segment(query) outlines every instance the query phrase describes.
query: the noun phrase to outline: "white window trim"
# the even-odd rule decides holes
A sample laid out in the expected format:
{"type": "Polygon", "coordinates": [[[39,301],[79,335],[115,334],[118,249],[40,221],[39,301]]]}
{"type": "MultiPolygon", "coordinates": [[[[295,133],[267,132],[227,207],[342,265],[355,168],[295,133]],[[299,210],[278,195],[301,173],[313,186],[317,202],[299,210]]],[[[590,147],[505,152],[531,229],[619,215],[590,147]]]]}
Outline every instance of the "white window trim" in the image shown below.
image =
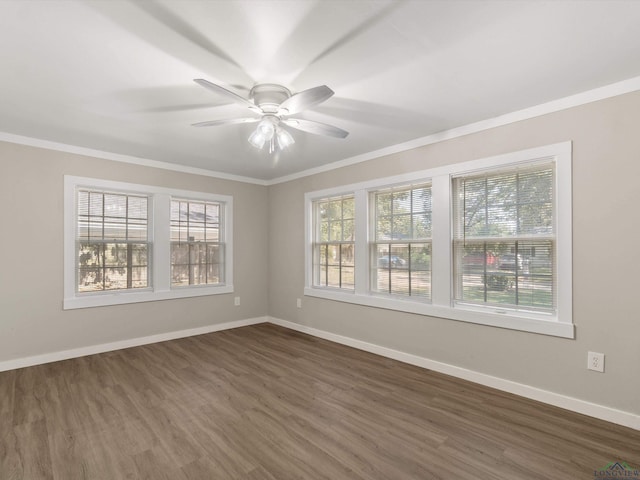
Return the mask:
{"type": "Polygon", "coordinates": [[[356,304],[504,328],[568,338],[576,338],[572,315],[572,184],[571,176],[572,145],[569,141],[446,166],[312,192],[305,193],[305,295],[356,304]],[[557,270],[557,306],[555,314],[518,311],[487,306],[453,305],[452,240],[451,214],[452,210],[451,178],[455,175],[481,170],[540,161],[545,159],[554,160],[556,167],[555,184],[556,198],[556,232],[558,257],[557,270]],[[370,191],[394,185],[432,181],[432,294],[431,303],[411,297],[405,298],[370,294],[369,279],[368,245],[370,228],[368,199],[370,191]],[[355,212],[356,220],[355,233],[356,283],[355,292],[347,292],[329,288],[313,286],[311,273],[313,230],[312,202],[320,198],[355,193],[356,201],[355,212]]]}
{"type": "Polygon", "coordinates": [[[72,309],[153,301],[230,293],[234,292],[233,281],[233,198],[230,196],[136,184],[67,175],[64,179],[64,290],[63,310],[72,309]],[[142,289],[84,293],[76,293],[76,258],[77,198],[76,191],[80,188],[94,189],[145,195],[149,195],[152,214],[149,218],[150,238],[152,245],[150,270],[151,278],[150,287],[142,289]],[[224,204],[223,226],[225,249],[225,284],[171,287],[170,270],[170,206],[172,197],[186,200],[219,202],[224,204]]]}

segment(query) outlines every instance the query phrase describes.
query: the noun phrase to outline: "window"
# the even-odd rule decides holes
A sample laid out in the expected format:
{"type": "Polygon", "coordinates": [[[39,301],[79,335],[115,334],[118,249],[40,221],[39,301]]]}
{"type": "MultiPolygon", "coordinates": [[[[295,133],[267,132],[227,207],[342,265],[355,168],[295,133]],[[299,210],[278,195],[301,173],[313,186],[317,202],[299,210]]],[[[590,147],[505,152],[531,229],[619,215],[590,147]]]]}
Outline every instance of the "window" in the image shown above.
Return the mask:
{"type": "Polygon", "coordinates": [[[305,295],[429,316],[572,338],[575,334],[572,320],[571,143],[567,142],[517,152],[313,192],[306,193],[306,274],[305,295]]]}
{"type": "Polygon", "coordinates": [[[313,274],[315,286],[330,287],[349,290],[353,290],[355,285],[354,270],[354,213],[355,205],[353,196],[341,196],[321,199],[314,202],[315,227],[313,256],[314,260],[313,274]]]}
{"type": "Polygon", "coordinates": [[[222,241],[224,237],[220,222],[223,205],[219,203],[196,202],[184,200],[172,200],[171,205],[171,282],[173,286],[212,284],[224,283],[224,245],[222,241]]]}
{"type": "Polygon", "coordinates": [[[430,298],[431,290],[431,185],[395,187],[372,192],[372,203],[375,207],[371,251],[372,292],[430,298]]]}
{"type": "Polygon", "coordinates": [[[454,282],[455,302],[547,312],[554,312],[556,306],[555,291],[555,274],[554,165],[550,163],[540,165],[511,167],[506,170],[492,171],[459,176],[453,179],[453,248],[455,271],[454,282]]]}
{"type": "Polygon", "coordinates": [[[64,309],[70,309],[159,300],[233,292],[232,243],[232,197],[228,196],[79,177],[65,176],[64,231],[64,309]]]}
{"type": "Polygon", "coordinates": [[[145,288],[149,287],[149,257],[150,247],[148,227],[148,197],[81,189],[77,193],[77,236],[76,240],[77,250],[77,292],[86,292],[145,288]]]}

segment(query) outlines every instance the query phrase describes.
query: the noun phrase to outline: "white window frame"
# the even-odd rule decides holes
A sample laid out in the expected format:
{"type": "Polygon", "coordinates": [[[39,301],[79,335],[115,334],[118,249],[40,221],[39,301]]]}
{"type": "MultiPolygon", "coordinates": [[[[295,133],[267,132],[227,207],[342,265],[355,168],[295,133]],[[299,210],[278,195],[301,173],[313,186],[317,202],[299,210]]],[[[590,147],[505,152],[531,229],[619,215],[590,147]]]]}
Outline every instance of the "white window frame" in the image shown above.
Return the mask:
{"type": "MultiPolygon", "coordinates": [[[[376,238],[377,234],[376,229],[377,216],[376,195],[387,190],[393,191],[402,190],[407,190],[411,192],[416,188],[423,187],[427,185],[431,191],[431,183],[430,182],[413,182],[405,184],[386,186],[381,188],[367,189],[368,193],[370,207],[368,212],[369,224],[369,268],[370,278],[369,288],[370,294],[374,295],[404,299],[410,297],[417,301],[431,303],[430,294],[428,297],[409,294],[399,294],[377,290],[373,287],[373,283],[376,279],[375,269],[371,267],[377,260],[378,255],[377,250],[377,245],[382,244],[406,244],[406,245],[427,243],[432,249],[432,241],[431,237],[427,238],[391,239],[383,241],[376,238]]],[[[431,266],[428,274],[431,276],[431,266]]],[[[414,215],[411,211],[408,215],[414,215]]]]}
{"type": "MultiPolygon", "coordinates": [[[[201,243],[205,245],[216,245],[223,251],[223,260],[221,268],[222,272],[221,276],[223,280],[221,282],[215,283],[192,284],[180,285],[173,284],[173,280],[171,280],[171,288],[189,288],[211,286],[219,286],[225,284],[226,275],[224,259],[224,254],[226,246],[225,240],[226,236],[224,229],[225,225],[225,203],[221,202],[217,202],[200,200],[195,201],[192,199],[178,198],[172,195],[171,202],[178,202],[197,203],[207,205],[217,205],[219,209],[218,236],[218,241],[191,241],[187,239],[184,243],[191,246],[201,243]]],[[[174,241],[173,242],[170,237],[170,249],[172,249],[174,241]]],[[[170,263],[171,270],[174,265],[170,263]]],[[[191,267],[190,261],[187,267],[191,267]]],[[[190,257],[190,252],[186,255],[190,257]]],[[[179,244],[182,242],[176,242],[179,244]]]]}
{"type": "Polygon", "coordinates": [[[233,281],[233,201],[232,196],[190,191],[67,175],[64,179],[64,289],[63,310],[153,301],[230,293],[234,292],[233,281]],[[78,293],[76,287],[76,275],[77,189],[84,189],[144,195],[149,197],[149,209],[148,226],[150,232],[148,240],[151,244],[149,288],[141,289],[133,289],[78,293]],[[225,282],[221,284],[171,287],[170,208],[172,198],[204,202],[216,202],[224,205],[223,223],[224,241],[225,282]]]}
{"type": "MultiPolygon", "coordinates": [[[[354,245],[355,241],[336,240],[320,241],[319,238],[320,235],[317,228],[315,228],[312,236],[313,240],[312,255],[314,259],[312,267],[313,273],[313,278],[312,283],[315,287],[335,289],[336,290],[353,292],[354,288],[349,287],[329,285],[320,285],[320,272],[314,269],[317,260],[316,256],[320,257],[320,252],[315,250],[323,246],[336,245],[341,255],[343,245],[354,245]]],[[[318,219],[318,213],[319,207],[318,202],[325,202],[334,201],[339,198],[342,202],[346,199],[343,196],[314,199],[312,207],[312,214],[314,227],[317,227],[318,219]]],[[[340,278],[342,278],[342,270],[344,266],[340,260],[339,270],[340,268],[340,278]]],[[[344,210],[342,209],[341,225],[343,226],[344,214],[344,210]]],[[[354,212],[355,210],[355,197],[354,199],[354,212]]],[[[319,260],[317,265],[319,266],[319,260]]],[[[351,198],[351,196],[346,197],[351,198]]]]}
{"type": "Polygon", "coordinates": [[[572,143],[569,141],[476,160],[354,184],[305,193],[305,295],[338,301],[472,323],[568,338],[576,338],[572,314],[572,143]],[[455,305],[453,301],[452,206],[452,178],[457,175],[501,167],[514,166],[542,160],[555,161],[555,221],[557,248],[557,305],[554,313],[530,312],[477,305],[455,305]],[[432,182],[432,294],[430,303],[413,297],[401,298],[380,296],[371,293],[370,284],[369,248],[370,234],[369,193],[388,186],[417,183],[432,182]],[[312,202],[320,198],[348,194],[355,195],[355,292],[346,292],[313,286],[311,256],[313,227],[312,202]]]}

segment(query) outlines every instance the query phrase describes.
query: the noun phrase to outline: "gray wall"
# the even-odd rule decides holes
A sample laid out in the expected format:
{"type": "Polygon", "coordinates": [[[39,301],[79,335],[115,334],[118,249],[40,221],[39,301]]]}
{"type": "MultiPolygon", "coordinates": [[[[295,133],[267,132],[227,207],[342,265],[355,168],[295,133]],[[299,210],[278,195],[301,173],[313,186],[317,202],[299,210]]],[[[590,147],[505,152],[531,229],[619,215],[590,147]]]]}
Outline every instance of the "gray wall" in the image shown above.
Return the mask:
{"type": "Polygon", "coordinates": [[[269,313],[274,317],[494,376],[633,413],[640,414],[640,315],[637,308],[640,291],[640,263],[637,243],[640,236],[640,217],[637,210],[640,203],[640,93],[636,92],[385,157],[273,186],[269,190],[269,216],[271,224],[269,247],[269,313]],[[578,336],[573,340],[391,311],[303,296],[304,276],[304,192],[485,157],[569,140],[573,140],[573,286],[574,321],[578,336]],[[586,370],[588,350],[606,353],[606,374],[586,370]],[[296,309],[296,298],[303,298],[303,309],[296,309]]]}
{"type": "Polygon", "coordinates": [[[0,245],[2,256],[0,275],[0,362],[8,360],[162,333],[263,316],[267,314],[267,197],[267,187],[134,165],[0,142],[0,203],[2,207],[0,245]],[[202,297],[63,311],[63,175],[73,175],[213,193],[234,195],[234,277],[235,293],[202,297]],[[233,296],[241,296],[241,306],[233,307],[233,296]]]}
{"type": "Polygon", "coordinates": [[[133,165],[0,142],[0,183],[2,268],[0,272],[0,361],[267,315],[491,375],[640,415],[640,316],[637,312],[640,223],[637,209],[640,204],[640,134],[640,92],[582,106],[266,188],[260,186],[133,165]],[[578,336],[572,340],[304,297],[304,192],[525,149],[569,140],[573,140],[574,244],[574,319],[578,336]],[[62,311],[63,178],[65,174],[234,195],[234,294],[62,311]],[[606,374],[586,371],[587,350],[606,353],[606,374]],[[241,307],[232,306],[236,294],[242,297],[241,307]],[[303,309],[296,308],[296,298],[303,298],[303,309]]]}

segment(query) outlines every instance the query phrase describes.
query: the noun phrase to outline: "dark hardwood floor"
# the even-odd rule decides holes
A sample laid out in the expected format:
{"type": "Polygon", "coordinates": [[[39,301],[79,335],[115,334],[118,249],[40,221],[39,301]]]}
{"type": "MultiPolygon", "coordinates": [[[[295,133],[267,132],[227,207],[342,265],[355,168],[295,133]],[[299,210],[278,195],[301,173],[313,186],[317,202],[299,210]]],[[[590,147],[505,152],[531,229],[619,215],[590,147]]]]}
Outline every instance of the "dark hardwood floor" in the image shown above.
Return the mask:
{"type": "Polygon", "coordinates": [[[270,325],[264,324],[0,373],[0,479],[60,479],[229,479],[274,480],[299,479],[563,479],[594,479],[594,471],[616,460],[640,467],[640,432],[632,430],[270,325]]]}

